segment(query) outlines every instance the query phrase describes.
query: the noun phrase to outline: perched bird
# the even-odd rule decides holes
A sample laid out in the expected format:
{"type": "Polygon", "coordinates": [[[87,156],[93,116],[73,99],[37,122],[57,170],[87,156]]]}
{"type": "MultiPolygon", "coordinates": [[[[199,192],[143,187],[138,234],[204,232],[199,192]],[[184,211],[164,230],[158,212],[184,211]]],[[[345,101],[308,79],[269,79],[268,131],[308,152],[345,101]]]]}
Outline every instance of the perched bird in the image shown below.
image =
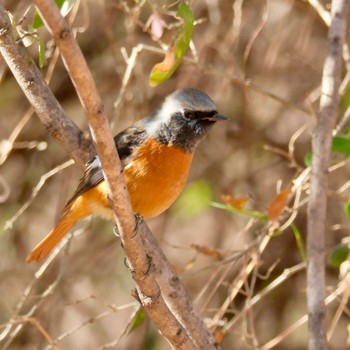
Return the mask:
{"type": "MultiPolygon", "coordinates": [[[[204,139],[208,131],[215,122],[228,119],[217,112],[217,108],[215,104],[207,94],[199,90],[191,88],[177,90],[168,96],[160,107],[150,116],[135,123],[115,136],[115,143],[123,168],[127,186],[134,211],[146,218],[156,217],[170,207],[182,191],[187,178],[194,151],[200,141],[204,139]]],[[[77,221],[93,214],[99,214],[105,218],[112,219],[113,215],[108,197],[108,189],[104,179],[99,157],[95,156],[86,165],[85,172],[73,196],[68,202],[58,223],[49,233],[33,250],[27,258],[27,262],[39,261],[46,257],[77,221]]]]}

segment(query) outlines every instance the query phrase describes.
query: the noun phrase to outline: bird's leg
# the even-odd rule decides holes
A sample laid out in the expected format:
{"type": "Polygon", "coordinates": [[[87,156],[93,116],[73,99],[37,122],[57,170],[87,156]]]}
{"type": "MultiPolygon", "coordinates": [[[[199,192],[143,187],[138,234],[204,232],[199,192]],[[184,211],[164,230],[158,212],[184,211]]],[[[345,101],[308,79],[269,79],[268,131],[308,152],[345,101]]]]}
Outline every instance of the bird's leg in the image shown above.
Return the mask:
{"type": "Polygon", "coordinates": [[[147,276],[151,270],[153,266],[152,261],[152,257],[150,255],[146,254],[147,258],[147,262],[148,266],[147,270],[144,273],[144,275],[147,276]]]}
{"type": "Polygon", "coordinates": [[[117,224],[116,226],[115,224],[113,231],[113,232],[116,237],[120,238],[120,234],[118,228],[117,224]]]}
{"type": "Polygon", "coordinates": [[[126,256],[124,259],[124,264],[127,269],[130,270],[131,273],[135,272],[134,271],[131,267],[127,258],[126,256]]]}
{"type": "Polygon", "coordinates": [[[144,220],[143,216],[140,214],[136,212],[134,213],[135,219],[135,223],[134,232],[132,238],[136,236],[138,232],[138,229],[140,225],[144,220]]]}

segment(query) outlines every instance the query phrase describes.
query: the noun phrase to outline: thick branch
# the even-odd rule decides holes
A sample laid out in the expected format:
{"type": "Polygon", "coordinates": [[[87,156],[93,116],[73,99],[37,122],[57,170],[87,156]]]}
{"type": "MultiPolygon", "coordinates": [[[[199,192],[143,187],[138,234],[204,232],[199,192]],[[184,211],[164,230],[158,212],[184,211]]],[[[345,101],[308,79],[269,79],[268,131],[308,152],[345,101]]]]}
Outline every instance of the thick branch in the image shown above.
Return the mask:
{"type": "Polygon", "coordinates": [[[99,96],[83,55],[73,36],[69,27],[52,0],[34,0],[36,5],[46,25],[57,44],[66,67],[75,86],[80,99],[87,113],[92,135],[104,170],[105,177],[110,189],[110,196],[122,243],[135,281],[137,285],[139,299],[147,312],[162,333],[176,349],[195,349],[194,342],[166,305],[153,272],[153,263],[144,250],[142,239],[139,234],[123,175],[121,165],[114,144],[112,136],[104,110],[103,104],[99,96]]]}
{"type": "Polygon", "coordinates": [[[327,208],[328,170],[332,133],[336,120],[339,97],[338,91],[340,84],[342,60],[342,48],[345,38],[349,5],[349,0],[332,0],[332,18],[329,33],[329,42],[328,51],[323,70],[322,89],[322,94],[320,102],[320,117],[312,141],[313,155],[311,188],[308,209],[308,240],[307,245],[308,253],[307,286],[309,325],[309,350],[322,350],[327,348],[325,329],[325,302],[325,229],[327,208]]]}
{"type": "Polygon", "coordinates": [[[7,64],[38,116],[50,135],[56,139],[66,150],[75,161],[82,166],[90,159],[94,152],[89,135],[83,133],[76,125],[66,114],[45,81],[41,72],[35,64],[21,43],[15,41],[15,35],[9,18],[4,8],[0,4],[0,51],[7,64]]]}
{"type": "Polygon", "coordinates": [[[198,311],[194,306],[191,299],[186,290],[180,281],[178,276],[169,264],[163,252],[159,247],[155,238],[145,223],[144,222],[139,227],[139,231],[142,236],[147,255],[151,256],[155,269],[155,277],[158,282],[166,302],[193,339],[199,349],[218,349],[219,347],[215,340],[206,326],[201,316],[198,311]]]}

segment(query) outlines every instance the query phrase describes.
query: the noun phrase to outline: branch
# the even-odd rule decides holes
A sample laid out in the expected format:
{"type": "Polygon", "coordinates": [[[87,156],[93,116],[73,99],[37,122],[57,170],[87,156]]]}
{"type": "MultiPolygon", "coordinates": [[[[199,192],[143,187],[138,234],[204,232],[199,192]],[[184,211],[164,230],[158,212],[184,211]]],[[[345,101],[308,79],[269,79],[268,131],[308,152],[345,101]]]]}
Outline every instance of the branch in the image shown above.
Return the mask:
{"type": "MultiPolygon", "coordinates": [[[[257,85],[250,80],[252,79],[241,79],[237,76],[223,69],[221,70],[216,66],[201,63],[190,57],[186,56],[182,60],[195,65],[198,69],[207,74],[212,74],[227,80],[241,87],[249,89],[263,96],[268,97],[280,103],[284,106],[293,110],[301,112],[306,114],[310,114],[310,111],[305,108],[294,103],[286,100],[279,96],[257,85]]],[[[130,69],[132,69],[138,55],[143,51],[147,51],[158,54],[163,55],[167,52],[164,50],[156,47],[144,44],[137,44],[134,48],[129,57],[128,62],[128,66],[123,78],[122,87],[120,94],[114,104],[115,108],[119,108],[121,98],[125,92],[124,90],[130,76],[130,69]]]]}
{"type": "MultiPolygon", "coordinates": [[[[139,225],[135,220],[120,162],[105,113],[103,103],[98,93],[84,57],[72,34],[71,29],[62,16],[53,1],[47,0],[35,0],[34,2],[42,17],[50,33],[53,37],[60,51],[61,55],[81,101],[86,111],[93,139],[104,170],[105,178],[110,189],[110,197],[122,243],[134,279],[137,285],[138,297],[145,310],[161,332],[176,349],[194,349],[202,342],[194,338],[194,334],[188,334],[188,328],[182,326],[167,306],[155,277],[153,262],[145,251],[142,237],[139,233],[139,227],[145,225],[139,225]]],[[[214,341],[209,332],[202,323],[205,330],[196,330],[210,336],[206,340],[205,349],[214,349],[214,341]]],[[[176,300],[181,306],[181,312],[188,308],[193,309],[192,303],[186,303],[180,300],[176,300]]],[[[168,262],[164,265],[170,270],[168,262]]]]}
{"type": "Polygon", "coordinates": [[[158,282],[166,302],[195,342],[195,343],[199,349],[218,349],[218,346],[204,322],[198,311],[194,306],[191,299],[176,273],[170,265],[152,233],[144,222],[139,227],[139,231],[143,239],[143,241],[147,255],[151,257],[155,268],[155,277],[158,282]]]}
{"type": "Polygon", "coordinates": [[[307,244],[308,256],[307,279],[307,288],[309,323],[309,350],[322,350],[327,348],[325,329],[325,246],[325,230],[327,207],[328,169],[333,129],[336,121],[339,98],[338,90],[340,85],[342,58],[342,51],[347,25],[347,16],[349,8],[349,0],[333,0],[331,14],[332,18],[329,33],[329,45],[323,71],[322,88],[322,94],[320,102],[320,115],[312,141],[313,156],[312,165],[312,176],[308,209],[308,239],[307,244]]]}
{"type": "Polygon", "coordinates": [[[15,34],[11,22],[4,8],[0,4],[0,52],[24,93],[49,134],[58,141],[75,161],[77,163],[82,166],[89,160],[94,153],[90,138],[80,130],[72,120],[68,117],[45,81],[41,72],[35,64],[20,41],[15,41],[15,34]]]}

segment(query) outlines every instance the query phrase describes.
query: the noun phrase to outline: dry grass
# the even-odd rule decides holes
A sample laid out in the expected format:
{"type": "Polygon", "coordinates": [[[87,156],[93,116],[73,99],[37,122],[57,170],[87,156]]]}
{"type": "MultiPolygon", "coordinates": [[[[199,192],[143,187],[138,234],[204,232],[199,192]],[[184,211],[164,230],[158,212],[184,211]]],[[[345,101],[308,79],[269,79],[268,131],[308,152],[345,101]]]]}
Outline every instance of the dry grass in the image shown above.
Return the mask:
{"type": "MultiPolygon", "coordinates": [[[[192,1],[192,8],[198,23],[194,30],[192,50],[172,78],[159,87],[149,88],[148,75],[153,65],[161,60],[164,44],[169,42],[174,29],[167,29],[161,43],[153,41],[146,24],[152,12],[158,10],[169,25],[175,21],[162,1],[108,1],[80,1],[73,24],[77,31],[77,38],[86,57],[116,131],[145,116],[153,110],[166,94],[177,88],[191,86],[205,90],[216,102],[221,113],[230,116],[235,122],[217,125],[198,149],[188,183],[188,188],[202,179],[211,188],[213,201],[220,202],[221,194],[230,194],[233,198],[248,197],[247,211],[242,215],[213,207],[206,208],[191,216],[184,216],[178,205],[149,223],[169,259],[173,263],[198,307],[222,343],[222,349],[305,349],[307,345],[305,267],[300,242],[305,242],[306,228],[306,204],[308,200],[309,170],[304,163],[304,157],[310,149],[310,138],[318,107],[322,69],[327,42],[327,9],[321,2],[296,0],[192,1]],[[265,214],[276,194],[289,186],[292,192],[280,220],[273,222],[254,217],[252,210],[265,214]],[[293,230],[302,236],[298,243],[293,230]],[[208,249],[196,249],[192,243],[208,249]]],[[[123,262],[123,252],[110,224],[97,218],[83,222],[60,247],[59,251],[41,266],[25,264],[25,256],[39,239],[51,228],[80,176],[79,170],[72,167],[62,169],[68,159],[62,148],[49,138],[35,116],[28,109],[28,103],[1,60],[0,106],[2,119],[0,131],[1,191],[1,235],[0,292],[0,347],[6,349],[43,349],[53,343],[52,349],[168,349],[167,345],[148,321],[129,335],[126,330],[138,306],[130,294],[134,284],[123,262]]],[[[349,198],[349,165],[347,159],[333,154],[330,181],[327,246],[329,253],[348,236],[348,219],[342,208],[349,198]]],[[[346,273],[340,278],[338,269],[329,268],[327,272],[328,296],[327,301],[329,336],[332,349],[345,349],[348,337],[348,290],[346,273]]],[[[51,76],[50,85],[66,111],[80,127],[86,128],[85,116],[61,62],[55,62],[52,50],[45,72],[51,76]]],[[[25,29],[34,15],[29,1],[3,2],[25,29]]],[[[200,192],[186,197],[195,202],[202,199],[200,192]]],[[[45,30],[41,28],[40,35],[52,49],[45,30]]],[[[340,112],[340,121],[348,103],[344,97],[340,112]]],[[[36,55],[34,45],[30,49],[36,55]]]]}

